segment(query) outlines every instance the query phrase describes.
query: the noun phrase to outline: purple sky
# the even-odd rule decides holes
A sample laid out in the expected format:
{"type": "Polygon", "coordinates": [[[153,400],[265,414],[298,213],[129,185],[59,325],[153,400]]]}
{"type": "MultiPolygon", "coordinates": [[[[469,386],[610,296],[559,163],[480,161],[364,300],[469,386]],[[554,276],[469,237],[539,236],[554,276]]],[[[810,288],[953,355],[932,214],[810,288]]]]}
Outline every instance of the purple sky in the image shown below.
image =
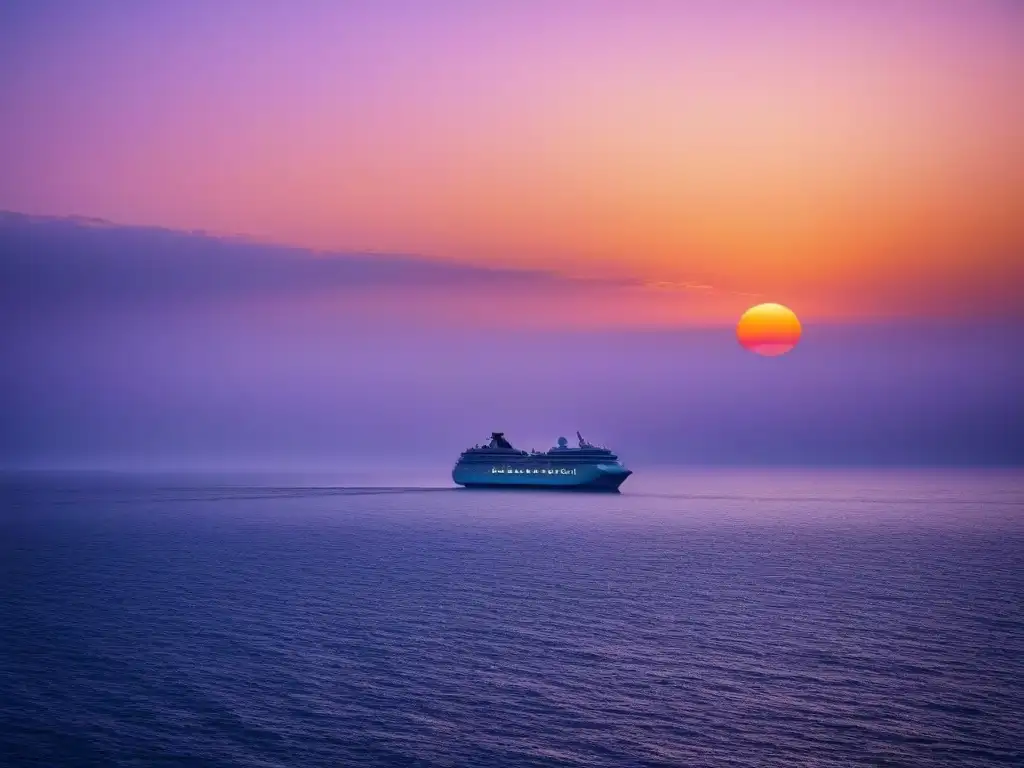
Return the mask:
{"type": "Polygon", "coordinates": [[[390,0],[351,2],[336,0],[10,0],[0,4],[0,207],[0,449],[2,463],[377,460],[388,453],[448,464],[460,449],[499,428],[524,447],[541,447],[578,428],[638,463],[1020,463],[1024,461],[1022,332],[1024,320],[1024,4],[999,0],[746,0],[390,0]],[[761,301],[786,304],[800,317],[805,334],[794,352],[770,361],[741,350],[733,332],[740,314],[761,301]]]}
{"type": "MultiPolygon", "coordinates": [[[[463,262],[714,287],[698,301],[664,301],[656,297],[579,300],[576,314],[601,323],[611,313],[620,324],[731,325],[751,293],[789,305],[807,321],[1019,314],[1024,300],[1024,100],[1024,14],[1019,3],[1000,0],[868,2],[857,0],[539,0],[338,2],[334,0],[90,0],[8,0],[0,8],[0,209],[34,214],[95,216],[122,224],[206,230],[331,251],[417,254],[463,262]]],[[[544,299],[524,307],[527,314],[545,309],[544,299]]]]}
{"type": "Polygon", "coordinates": [[[575,430],[612,445],[637,467],[663,463],[881,464],[900,463],[1021,463],[1024,458],[1024,372],[1018,324],[913,323],[809,326],[798,349],[783,358],[760,358],[741,349],[729,327],[659,331],[503,327],[476,316],[410,326],[401,312],[409,282],[442,301],[457,301],[460,295],[560,295],[576,287],[561,277],[501,273],[453,265],[335,257],[327,263],[301,252],[166,231],[89,226],[65,221],[0,218],[0,304],[3,308],[0,456],[5,464],[216,465],[331,464],[420,461],[445,468],[460,450],[499,428],[524,447],[545,447],[575,430]],[[367,286],[387,301],[361,302],[367,286]]]}

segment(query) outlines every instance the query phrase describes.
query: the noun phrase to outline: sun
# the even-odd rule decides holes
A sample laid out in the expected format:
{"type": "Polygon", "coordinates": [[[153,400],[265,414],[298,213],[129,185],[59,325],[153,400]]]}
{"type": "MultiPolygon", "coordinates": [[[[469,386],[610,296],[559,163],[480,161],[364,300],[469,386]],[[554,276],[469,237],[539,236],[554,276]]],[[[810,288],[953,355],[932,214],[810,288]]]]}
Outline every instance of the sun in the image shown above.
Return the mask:
{"type": "Polygon", "coordinates": [[[748,350],[764,356],[778,356],[790,351],[799,341],[802,331],[801,323],[794,312],[781,304],[773,303],[765,303],[750,308],[741,317],[737,325],[736,333],[740,344],[748,350]]]}

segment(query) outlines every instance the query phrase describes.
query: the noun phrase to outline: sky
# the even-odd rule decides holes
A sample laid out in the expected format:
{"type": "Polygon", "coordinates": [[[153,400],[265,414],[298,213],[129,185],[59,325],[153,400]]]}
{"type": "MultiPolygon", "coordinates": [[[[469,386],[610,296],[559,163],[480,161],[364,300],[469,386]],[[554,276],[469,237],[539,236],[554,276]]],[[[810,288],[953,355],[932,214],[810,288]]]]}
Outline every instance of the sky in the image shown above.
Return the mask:
{"type": "Polygon", "coordinates": [[[499,428],[541,447],[577,427],[620,442],[642,461],[1022,463],[1020,334],[1024,317],[1024,6],[1011,0],[860,2],[525,0],[521,2],[95,0],[89,3],[15,0],[0,7],[0,218],[0,341],[4,349],[1,460],[10,463],[97,457],[386,454],[400,438],[405,452],[455,451],[499,428]],[[799,314],[805,334],[795,351],[769,362],[738,347],[733,326],[746,307],[764,301],[784,303],[799,314]]]}
{"type": "Polygon", "coordinates": [[[775,359],[753,355],[738,343],[732,326],[635,327],[573,323],[560,309],[567,295],[578,303],[607,303],[633,286],[556,275],[377,255],[320,255],[299,249],[158,229],[9,214],[0,216],[0,459],[0,466],[176,469],[306,467],[325,469],[432,466],[443,483],[457,453],[498,429],[523,448],[546,448],[578,429],[592,441],[609,444],[637,471],[665,465],[1024,465],[1024,362],[1020,323],[991,319],[807,325],[795,350],[775,359]],[[508,310],[544,296],[552,310],[530,325],[508,310]]]}

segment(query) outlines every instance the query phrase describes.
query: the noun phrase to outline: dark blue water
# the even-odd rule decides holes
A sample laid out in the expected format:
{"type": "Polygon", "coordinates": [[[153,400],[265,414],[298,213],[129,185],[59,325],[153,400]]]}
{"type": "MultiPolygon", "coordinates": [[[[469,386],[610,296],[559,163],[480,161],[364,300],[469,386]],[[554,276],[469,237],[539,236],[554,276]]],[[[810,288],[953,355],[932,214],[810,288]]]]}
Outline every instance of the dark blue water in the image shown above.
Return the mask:
{"type": "Polygon", "coordinates": [[[9,476],[3,480],[0,676],[0,765],[493,766],[682,766],[1021,765],[1024,755],[1024,476],[1006,472],[695,473],[631,477],[620,496],[444,490],[335,489],[276,479],[9,476]]]}

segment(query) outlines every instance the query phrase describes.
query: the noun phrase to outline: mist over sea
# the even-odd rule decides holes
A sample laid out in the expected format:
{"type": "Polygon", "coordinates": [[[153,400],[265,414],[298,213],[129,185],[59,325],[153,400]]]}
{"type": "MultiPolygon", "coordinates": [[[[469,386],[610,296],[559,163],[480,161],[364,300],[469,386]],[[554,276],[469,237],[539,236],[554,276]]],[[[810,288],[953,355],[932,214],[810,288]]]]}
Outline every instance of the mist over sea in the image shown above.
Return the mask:
{"type": "Polygon", "coordinates": [[[20,473],[1,477],[0,764],[7,766],[679,766],[683,765],[820,766],[980,766],[1021,764],[1024,662],[1024,473],[1011,470],[724,470],[638,471],[617,495],[453,490],[443,474],[415,477],[417,487],[394,487],[394,474],[330,475],[20,473]]]}

